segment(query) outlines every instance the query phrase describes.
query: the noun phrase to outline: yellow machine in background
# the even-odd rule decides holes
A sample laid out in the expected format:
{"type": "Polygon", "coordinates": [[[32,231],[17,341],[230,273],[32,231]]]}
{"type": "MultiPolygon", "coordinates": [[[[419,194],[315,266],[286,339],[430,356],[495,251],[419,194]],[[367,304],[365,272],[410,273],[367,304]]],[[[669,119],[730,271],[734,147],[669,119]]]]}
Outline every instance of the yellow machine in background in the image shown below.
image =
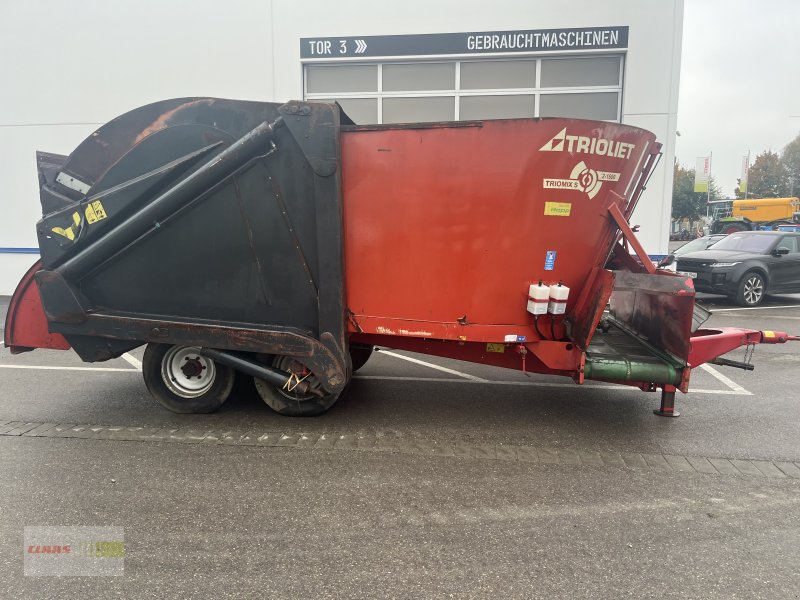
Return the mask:
{"type": "Polygon", "coordinates": [[[797,198],[766,198],[762,199],[742,199],[733,201],[732,213],[732,217],[747,218],[752,221],[773,221],[785,219],[791,221],[795,213],[800,212],[800,200],[797,198]]]}
{"type": "Polygon", "coordinates": [[[711,228],[713,233],[730,233],[738,231],[757,230],[770,230],[779,228],[800,228],[800,200],[796,197],[776,198],[746,199],[733,200],[729,214],[719,215],[714,221],[711,228]]]}

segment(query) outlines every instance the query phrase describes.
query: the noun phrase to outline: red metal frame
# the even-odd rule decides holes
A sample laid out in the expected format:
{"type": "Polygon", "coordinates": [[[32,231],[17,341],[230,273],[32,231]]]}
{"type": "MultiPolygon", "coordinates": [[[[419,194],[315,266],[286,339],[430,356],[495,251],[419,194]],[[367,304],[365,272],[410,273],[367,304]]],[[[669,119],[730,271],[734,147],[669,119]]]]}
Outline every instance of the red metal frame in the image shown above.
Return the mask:
{"type": "Polygon", "coordinates": [[[552,342],[546,341],[520,344],[514,343],[503,344],[495,343],[462,342],[439,339],[424,339],[416,337],[402,337],[391,335],[362,334],[351,334],[350,342],[354,343],[392,348],[469,362],[534,373],[570,376],[576,374],[576,365],[580,364],[583,354],[575,345],[569,342],[552,342]]]}
{"type": "Polygon", "coordinates": [[[568,318],[571,325],[571,338],[579,347],[586,350],[602,317],[614,287],[615,277],[613,273],[600,267],[594,267],[579,296],[572,313],[568,318]]]}
{"type": "Polygon", "coordinates": [[[609,213],[615,223],[619,228],[624,238],[631,246],[636,254],[640,259],[645,271],[650,274],[655,274],[656,270],[643,247],[636,237],[634,232],[630,227],[624,215],[617,204],[611,204],[608,208],[609,213]]]}
{"type": "Polygon", "coordinates": [[[739,347],[750,344],[774,344],[800,340],[800,336],[794,336],[780,331],[763,331],[734,328],[721,328],[717,329],[700,329],[691,336],[691,348],[689,356],[689,363],[692,368],[704,363],[709,362],[739,347]]]}

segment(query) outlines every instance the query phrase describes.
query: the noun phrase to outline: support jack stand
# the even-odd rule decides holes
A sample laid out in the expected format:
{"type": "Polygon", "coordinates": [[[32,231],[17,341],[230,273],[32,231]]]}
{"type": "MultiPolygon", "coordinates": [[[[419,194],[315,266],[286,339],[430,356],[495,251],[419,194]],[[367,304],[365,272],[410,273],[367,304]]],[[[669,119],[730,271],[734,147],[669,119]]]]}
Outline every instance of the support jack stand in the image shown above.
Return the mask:
{"type": "Polygon", "coordinates": [[[673,386],[668,385],[662,389],[661,404],[660,408],[653,411],[655,415],[666,417],[679,417],[680,413],[674,410],[674,403],[676,388],[673,386]]]}

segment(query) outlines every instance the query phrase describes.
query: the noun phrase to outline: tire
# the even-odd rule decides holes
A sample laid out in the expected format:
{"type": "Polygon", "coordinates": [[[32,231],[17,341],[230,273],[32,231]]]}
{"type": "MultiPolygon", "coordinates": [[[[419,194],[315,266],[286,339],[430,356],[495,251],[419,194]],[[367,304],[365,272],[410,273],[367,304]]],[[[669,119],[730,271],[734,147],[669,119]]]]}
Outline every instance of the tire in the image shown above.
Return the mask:
{"type": "Polygon", "coordinates": [[[352,372],[355,373],[367,363],[374,351],[374,347],[372,346],[356,344],[351,344],[349,347],[349,351],[352,364],[352,372]]]}
{"type": "MultiPolygon", "coordinates": [[[[284,416],[299,417],[309,417],[318,416],[326,412],[339,398],[339,394],[328,394],[322,397],[312,393],[301,394],[287,389],[281,389],[259,378],[254,378],[255,386],[263,401],[276,412],[284,416]]],[[[315,376],[307,371],[303,364],[291,357],[285,356],[274,356],[272,366],[281,370],[294,373],[301,379],[317,390],[322,390],[321,386],[315,376]]]]}
{"type": "Polygon", "coordinates": [[[211,413],[221,407],[230,395],[235,379],[235,373],[233,369],[198,354],[195,348],[151,343],[146,347],[142,364],[143,377],[148,390],[155,400],[170,411],[183,414],[192,413],[211,413]]]}
{"type": "Polygon", "coordinates": [[[766,295],[766,282],[762,274],[756,271],[748,271],[740,280],[735,298],[736,303],[745,307],[751,307],[759,305],[763,300],[766,295]]]}

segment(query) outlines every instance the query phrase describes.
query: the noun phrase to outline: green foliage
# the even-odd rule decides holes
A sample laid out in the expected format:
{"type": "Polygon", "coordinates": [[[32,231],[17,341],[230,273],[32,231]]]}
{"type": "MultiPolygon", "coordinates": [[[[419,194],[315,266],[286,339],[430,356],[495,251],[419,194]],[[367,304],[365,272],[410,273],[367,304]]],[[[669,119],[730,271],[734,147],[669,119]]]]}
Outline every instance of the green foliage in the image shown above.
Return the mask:
{"type": "MultiPolygon", "coordinates": [[[[756,156],[756,158],[748,172],[748,184],[747,193],[748,197],[759,198],[780,197],[783,186],[782,165],[781,167],[780,157],[777,153],[767,150],[756,156]]],[[[742,194],[737,194],[738,198],[742,194]]]]}
{"type": "MultiPolygon", "coordinates": [[[[758,155],[748,171],[748,179],[747,196],[751,198],[786,197],[800,195],[800,134],[795,139],[785,146],[781,154],[767,150],[758,155]]],[[[740,193],[737,186],[735,192],[736,198],[741,198],[745,195],[740,193]]]]}
{"type": "Polygon", "coordinates": [[[782,177],[782,192],[781,196],[798,196],[800,193],[800,134],[795,139],[788,144],[783,150],[781,157],[782,177]]]}
{"type": "Polygon", "coordinates": [[[676,162],[674,169],[672,203],[672,210],[671,214],[673,219],[685,219],[694,220],[707,214],[707,199],[716,200],[721,198],[721,192],[712,176],[710,182],[710,194],[694,192],[695,170],[685,168],[676,162]]]}

